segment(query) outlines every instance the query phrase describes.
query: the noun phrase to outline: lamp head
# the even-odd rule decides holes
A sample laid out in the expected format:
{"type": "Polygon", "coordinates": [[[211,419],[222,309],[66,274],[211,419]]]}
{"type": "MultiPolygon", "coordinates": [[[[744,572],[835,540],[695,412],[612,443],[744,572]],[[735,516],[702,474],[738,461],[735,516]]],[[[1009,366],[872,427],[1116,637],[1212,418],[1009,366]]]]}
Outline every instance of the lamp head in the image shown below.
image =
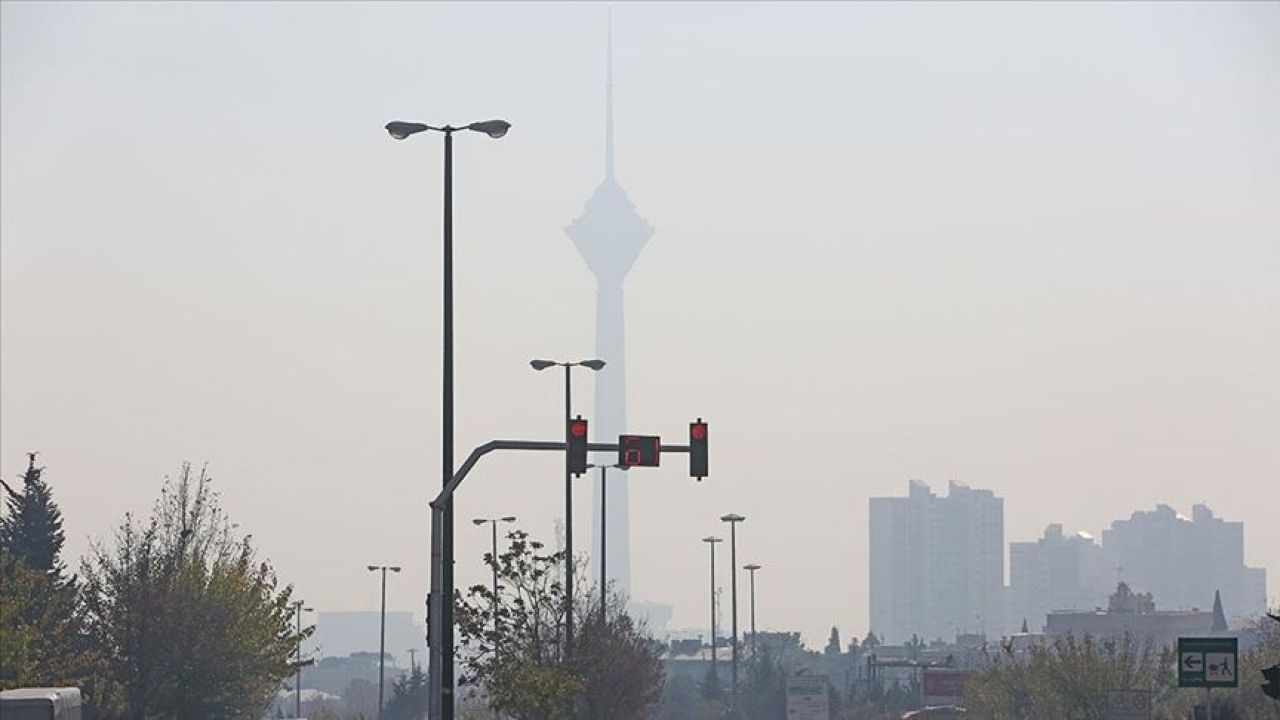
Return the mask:
{"type": "Polygon", "coordinates": [[[743,566],[743,569],[750,571],[755,571],[761,569],[761,565],[753,563],[750,563],[743,566]]]}
{"type": "Polygon", "coordinates": [[[539,359],[530,360],[530,365],[534,370],[540,371],[548,368],[557,365],[555,361],[539,359]]]}
{"type": "Polygon", "coordinates": [[[594,371],[598,371],[604,368],[607,362],[599,359],[590,359],[578,363],[579,365],[590,369],[594,371]]]}
{"type": "Polygon", "coordinates": [[[489,521],[484,518],[476,518],[472,521],[475,526],[480,526],[489,521]]]}
{"type": "Polygon", "coordinates": [[[392,138],[399,140],[403,140],[414,134],[431,129],[426,124],[401,121],[393,121],[386,124],[385,128],[392,138]]]}
{"type": "Polygon", "coordinates": [[[467,129],[474,131],[483,133],[494,139],[502,138],[509,131],[511,124],[503,120],[497,119],[493,120],[483,121],[473,123],[467,126],[467,129]]]}
{"type": "Polygon", "coordinates": [[[725,515],[720,518],[722,521],[729,522],[740,522],[745,520],[745,517],[740,515],[731,513],[725,515]]]}
{"type": "Polygon", "coordinates": [[[711,543],[715,543],[722,542],[722,539],[713,536],[709,536],[702,539],[703,542],[711,543]]]}
{"type": "Polygon", "coordinates": [[[516,521],[516,517],[514,516],[508,516],[501,518],[502,521],[508,523],[512,523],[516,521]]]}
{"type": "Polygon", "coordinates": [[[377,571],[379,568],[379,566],[374,565],[370,565],[366,568],[370,571],[377,571]]]}
{"type": "Polygon", "coordinates": [[[388,569],[395,573],[399,573],[401,571],[401,567],[397,566],[390,566],[388,569]]]}

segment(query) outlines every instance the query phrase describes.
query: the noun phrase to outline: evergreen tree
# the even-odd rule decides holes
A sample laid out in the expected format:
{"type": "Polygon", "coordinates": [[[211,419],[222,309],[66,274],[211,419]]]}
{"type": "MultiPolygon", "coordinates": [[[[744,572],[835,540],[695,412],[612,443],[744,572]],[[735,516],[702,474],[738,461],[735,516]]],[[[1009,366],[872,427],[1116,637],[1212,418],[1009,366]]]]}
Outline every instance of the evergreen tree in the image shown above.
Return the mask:
{"type": "Polygon", "coordinates": [[[831,629],[828,642],[823,652],[828,655],[839,655],[841,652],[841,641],[839,632],[837,627],[833,626],[831,629]]]}
{"type": "Polygon", "coordinates": [[[418,720],[425,717],[429,708],[429,689],[427,677],[420,667],[415,663],[410,674],[402,677],[393,683],[393,695],[382,713],[383,720],[418,720]]]}
{"type": "Polygon", "coordinates": [[[29,466],[23,477],[23,490],[21,494],[10,490],[7,502],[7,513],[0,520],[0,550],[7,559],[17,560],[27,569],[60,577],[63,571],[60,555],[64,542],[61,513],[52,496],[51,490],[42,477],[45,468],[35,466],[36,452],[28,453],[29,466]]]}

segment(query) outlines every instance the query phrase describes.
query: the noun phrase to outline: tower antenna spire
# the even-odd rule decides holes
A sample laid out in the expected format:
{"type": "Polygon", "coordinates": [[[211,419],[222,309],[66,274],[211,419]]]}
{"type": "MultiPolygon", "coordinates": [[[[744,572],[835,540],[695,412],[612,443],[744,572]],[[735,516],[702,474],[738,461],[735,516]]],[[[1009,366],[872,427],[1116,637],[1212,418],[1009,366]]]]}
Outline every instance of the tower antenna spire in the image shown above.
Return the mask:
{"type": "Polygon", "coordinates": [[[605,181],[615,180],[614,142],[613,93],[613,56],[612,33],[612,7],[610,6],[607,11],[606,83],[605,142],[605,181]]]}

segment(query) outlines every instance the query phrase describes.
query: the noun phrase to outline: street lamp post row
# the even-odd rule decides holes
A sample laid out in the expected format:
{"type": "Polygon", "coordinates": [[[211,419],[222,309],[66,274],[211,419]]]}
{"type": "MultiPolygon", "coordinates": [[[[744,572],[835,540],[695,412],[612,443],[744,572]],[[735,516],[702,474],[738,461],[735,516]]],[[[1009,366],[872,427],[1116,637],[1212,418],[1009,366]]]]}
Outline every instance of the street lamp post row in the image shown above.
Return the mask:
{"type": "MultiPolygon", "coordinates": [[[[720,517],[722,521],[730,524],[731,611],[731,693],[730,700],[731,710],[736,712],[737,704],[739,665],[739,644],[737,598],[736,525],[746,520],[745,516],[730,513],[720,517]]],[[[709,543],[711,551],[711,631],[712,639],[711,648],[712,656],[711,673],[713,682],[718,682],[716,587],[715,578],[715,544],[723,540],[712,536],[703,538],[703,542],[709,543]]],[[[743,567],[751,573],[751,616],[752,654],[755,655],[755,573],[761,566],[754,564],[749,564],[743,567]]]]}
{"type": "Polygon", "coordinates": [[[371,572],[381,572],[381,596],[379,662],[378,704],[377,717],[381,719],[384,705],[384,682],[385,648],[386,600],[386,584],[387,572],[399,573],[402,569],[398,566],[370,565],[366,569],[371,572]]]}
{"type": "MultiPolygon", "coordinates": [[[[565,553],[566,635],[565,649],[568,656],[571,647],[574,633],[574,555],[573,532],[572,474],[569,454],[566,448],[565,459],[565,553]]],[[[571,370],[575,367],[584,367],[593,371],[598,371],[605,367],[605,361],[596,359],[568,362],[539,359],[530,360],[530,366],[538,372],[553,367],[563,367],[565,382],[565,418],[564,427],[566,447],[569,441],[569,426],[572,415],[571,370]]]]}
{"type": "MultiPolygon", "coordinates": [[[[477,122],[458,127],[447,125],[438,127],[416,122],[394,121],[387,123],[385,129],[395,140],[404,140],[412,135],[426,131],[441,132],[444,136],[443,237],[443,284],[442,401],[442,487],[447,487],[454,475],[453,446],[454,395],[453,344],[452,183],[452,139],[455,132],[465,130],[482,133],[494,139],[503,137],[511,127],[509,122],[497,119],[477,122]]],[[[439,673],[444,691],[449,694],[448,702],[444,702],[440,720],[452,720],[454,715],[452,696],[454,686],[453,619],[452,597],[453,589],[453,515],[451,506],[444,509],[441,531],[443,539],[441,551],[444,556],[441,588],[448,600],[442,604],[442,637],[431,638],[432,643],[443,643],[445,651],[439,667],[431,666],[428,672],[439,673]]]]}

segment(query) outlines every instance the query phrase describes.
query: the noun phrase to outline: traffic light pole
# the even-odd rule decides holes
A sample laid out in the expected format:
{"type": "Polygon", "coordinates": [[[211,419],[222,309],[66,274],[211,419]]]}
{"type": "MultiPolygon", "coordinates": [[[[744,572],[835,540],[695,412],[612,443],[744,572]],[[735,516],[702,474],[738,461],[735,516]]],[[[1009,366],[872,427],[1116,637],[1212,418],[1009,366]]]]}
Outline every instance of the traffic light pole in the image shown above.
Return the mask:
{"type": "MultiPolygon", "coordinates": [[[[573,525],[572,460],[569,453],[565,452],[565,562],[566,635],[565,656],[570,655],[574,632],[574,560],[573,525]]],[[[572,365],[566,363],[564,367],[565,373],[565,448],[569,444],[570,423],[572,416],[571,376],[572,365]]]]}
{"type": "MultiPolygon", "coordinates": [[[[452,632],[445,632],[445,619],[451,620],[453,613],[445,614],[451,608],[454,591],[452,573],[445,573],[445,557],[452,559],[454,542],[451,523],[446,532],[446,518],[451,517],[453,495],[482,457],[494,451],[565,451],[568,443],[555,441],[493,440],[474,449],[454,473],[452,478],[430,504],[432,515],[430,589],[428,600],[428,637],[429,657],[428,676],[430,699],[429,720],[439,720],[451,712],[454,698],[452,676],[446,683],[445,668],[451,670],[454,656],[454,640],[452,632]]],[[[618,443],[587,443],[588,452],[618,452],[618,443]]],[[[662,445],[662,451],[668,453],[690,453],[689,445],[662,445]]]]}

